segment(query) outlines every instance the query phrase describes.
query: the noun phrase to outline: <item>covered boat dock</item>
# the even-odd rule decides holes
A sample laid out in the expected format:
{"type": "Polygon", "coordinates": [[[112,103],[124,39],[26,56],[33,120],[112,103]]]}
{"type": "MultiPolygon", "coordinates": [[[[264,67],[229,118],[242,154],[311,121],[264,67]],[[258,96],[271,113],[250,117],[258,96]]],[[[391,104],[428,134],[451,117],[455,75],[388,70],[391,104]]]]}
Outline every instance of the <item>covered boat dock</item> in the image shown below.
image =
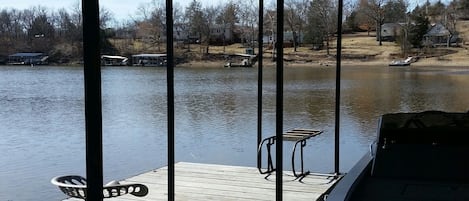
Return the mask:
{"type": "Polygon", "coordinates": [[[132,55],[132,65],[135,66],[150,66],[163,67],[167,65],[167,54],[139,54],[135,55],[132,55]]]}
{"type": "Polygon", "coordinates": [[[43,53],[34,53],[26,52],[22,52],[20,53],[16,53],[8,56],[8,60],[7,64],[14,65],[40,65],[47,64],[47,62],[48,56],[43,53]]]}
{"type": "Polygon", "coordinates": [[[104,66],[123,66],[128,64],[128,59],[127,57],[111,55],[102,55],[101,58],[101,65],[104,66]]]}

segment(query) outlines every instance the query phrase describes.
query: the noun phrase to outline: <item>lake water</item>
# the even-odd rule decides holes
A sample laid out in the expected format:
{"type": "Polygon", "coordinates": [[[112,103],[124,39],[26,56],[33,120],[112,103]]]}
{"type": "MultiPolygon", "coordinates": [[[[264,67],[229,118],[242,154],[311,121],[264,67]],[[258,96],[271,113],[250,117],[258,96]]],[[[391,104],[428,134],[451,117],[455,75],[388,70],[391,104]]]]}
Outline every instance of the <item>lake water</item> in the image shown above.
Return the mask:
{"type": "MultiPolygon", "coordinates": [[[[16,67],[1,66],[0,74],[0,201],[59,200],[66,197],[57,189],[49,183],[53,176],[73,174],[85,175],[85,137],[83,89],[83,69],[76,67],[16,67]]],[[[188,68],[175,68],[176,161],[252,166],[256,166],[257,92],[257,69],[233,68],[229,69],[219,68],[196,69],[188,68]]],[[[341,172],[347,172],[361,156],[366,153],[376,134],[378,118],[382,113],[431,110],[464,111],[469,110],[469,70],[464,68],[439,69],[431,68],[407,68],[353,67],[343,69],[341,112],[341,172]]],[[[106,67],[102,70],[104,169],[105,181],[125,178],[166,165],[167,147],[166,71],[162,68],[106,67]]],[[[284,128],[315,128],[324,130],[323,134],[309,141],[305,150],[305,169],[320,172],[332,172],[334,168],[334,135],[335,69],[330,67],[312,68],[285,68],[284,117],[284,128]]],[[[275,69],[265,69],[263,117],[264,137],[275,134],[275,69]]],[[[289,157],[290,145],[285,144],[285,168],[290,169],[289,157]]]]}

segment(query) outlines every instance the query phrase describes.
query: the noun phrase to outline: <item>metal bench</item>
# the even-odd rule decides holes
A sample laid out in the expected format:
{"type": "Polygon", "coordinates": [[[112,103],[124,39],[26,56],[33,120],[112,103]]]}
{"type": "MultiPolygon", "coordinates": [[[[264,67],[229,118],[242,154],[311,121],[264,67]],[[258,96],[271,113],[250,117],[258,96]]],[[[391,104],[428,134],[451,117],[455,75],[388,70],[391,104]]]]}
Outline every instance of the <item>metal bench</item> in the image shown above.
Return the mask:
{"type": "MultiPolygon", "coordinates": [[[[303,177],[309,174],[309,171],[304,172],[304,167],[303,150],[306,145],[306,140],[316,136],[322,133],[324,131],[309,129],[293,129],[283,133],[283,141],[290,141],[295,142],[294,146],[293,146],[291,159],[293,176],[297,177],[303,177]],[[300,171],[297,172],[295,165],[295,156],[298,145],[300,145],[300,171]]],[[[261,155],[262,148],[265,143],[267,151],[267,167],[264,171],[260,165],[258,169],[261,174],[270,174],[276,170],[273,164],[271,149],[271,146],[275,144],[276,140],[276,136],[273,136],[266,138],[259,144],[258,151],[258,155],[257,159],[259,164],[261,164],[262,158],[262,153],[261,155]]]]}

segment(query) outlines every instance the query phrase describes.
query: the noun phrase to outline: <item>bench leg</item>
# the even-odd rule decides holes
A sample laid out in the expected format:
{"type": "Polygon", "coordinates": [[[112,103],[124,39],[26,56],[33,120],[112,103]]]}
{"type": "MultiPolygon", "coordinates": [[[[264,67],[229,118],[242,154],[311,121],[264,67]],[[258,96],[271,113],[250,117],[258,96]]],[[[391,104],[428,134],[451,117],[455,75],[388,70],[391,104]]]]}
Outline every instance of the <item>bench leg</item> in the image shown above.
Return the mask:
{"type": "Polygon", "coordinates": [[[273,165],[273,163],[271,151],[271,146],[275,144],[275,136],[274,136],[267,138],[262,141],[258,148],[258,154],[257,161],[258,159],[258,164],[261,164],[262,157],[261,152],[263,144],[266,143],[267,153],[267,169],[266,171],[262,171],[262,167],[259,166],[258,169],[261,174],[269,174],[275,171],[275,169],[273,165]]]}
{"type": "Polygon", "coordinates": [[[296,142],[292,152],[292,171],[295,177],[303,177],[309,174],[311,172],[307,171],[305,173],[304,168],[304,157],[303,152],[304,154],[304,148],[306,145],[306,140],[304,139],[296,142]],[[300,144],[300,172],[297,172],[295,166],[295,155],[298,144],[300,144]]]}

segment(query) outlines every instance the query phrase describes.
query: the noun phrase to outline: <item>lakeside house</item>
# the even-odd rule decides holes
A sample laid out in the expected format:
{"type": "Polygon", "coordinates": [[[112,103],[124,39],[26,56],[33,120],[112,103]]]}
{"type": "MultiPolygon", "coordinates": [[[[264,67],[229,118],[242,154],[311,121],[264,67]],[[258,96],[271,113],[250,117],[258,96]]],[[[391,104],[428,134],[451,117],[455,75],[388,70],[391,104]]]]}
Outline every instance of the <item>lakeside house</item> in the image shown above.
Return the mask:
{"type": "Polygon", "coordinates": [[[7,64],[14,65],[43,65],[48,63],[48,56],[43,53],[32,53],[24,52],[22,53],[16,53],[8,56],[8,60],[7,64]]]}
{"type": "MultiPolygon", "coordinates": [[[[284,40],[284,44],[291,44],[293,43],[294,35],[292,31],[286,31],[282,34],[284,34],[283,39],[284,40]]],[[[272,44],[275,42],[276,36],[278,34],[274,33],[270,35],[266,34],[264,34],[263,39],[263,43],[266,44],[272,44]]],[[[295,41],[300,44],[303,43],[305,38],[304,33],[300,32],[301,33],[296,33],[296,39],[295,41]]]]}
{"type": "Polygon", "coordinates": [[[234,37],[233,32],[230,26],[228,25],[217,24],[209,28],[210,30],[210,37],[215,41],[230,41],[234,40],[234,37]]]}
{"type": "Polygon", "coordinates": [[[384,41],[391,41],[391,42],[395,41],[397,37],[401,34],[401,32],[403,25],[399,23],[383,23],[385,24],[381,25],[381,40],[384,41]]]}
{"type": "Polygon", "coordinates": [[[453,36],[451,32],[442,24],[441,23],[437,23],[432,25],[428,32],[424,35],[424,40],[426,45],[434,47],[439,46],[444,46],[448,47],[453,43],[457,42],[457,36],[453,36]]]}
{"type": "MultiPolygon", "coordinates": [[[[431,26],[425,35],[423,40],[425,45],[432,47],[440,46],[444,46],[448,47],[454,43],[458,43],[460,39],[457,34],[452,34],[444,25],[440,23],[436,23],[431,25],[431,26]]],[[[405,24],[401,23],[386,23],[381,26],[381,40],[384,41],[391,41],[391,42],[395,41],[397,37],[401,35],[402,30],[405,24]]]]}

